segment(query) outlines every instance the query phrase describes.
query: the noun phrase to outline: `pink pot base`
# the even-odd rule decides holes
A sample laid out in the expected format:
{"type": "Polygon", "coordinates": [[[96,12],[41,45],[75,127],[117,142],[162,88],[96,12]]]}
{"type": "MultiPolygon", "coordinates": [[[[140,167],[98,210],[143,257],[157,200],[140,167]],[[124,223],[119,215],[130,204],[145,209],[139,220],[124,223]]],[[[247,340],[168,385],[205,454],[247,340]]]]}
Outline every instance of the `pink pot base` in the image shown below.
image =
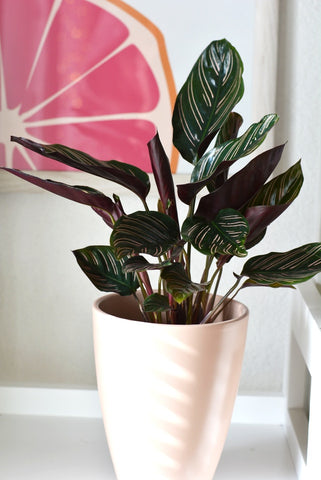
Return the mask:
{"type": "Polygon", "coordinates": [[[168,325],[129,320],[139,314],[136,301],[132,298],[109,294],[96,302],[93,311],[95,357],[98,387],[106,434],[116,474],[118,480],[195,480],[212,480],[223,448],[230,422],[239,382],[246,339],[248,316],[248,309],[239,302],[231,301],[228,321],[202,325],[168,325]]]}

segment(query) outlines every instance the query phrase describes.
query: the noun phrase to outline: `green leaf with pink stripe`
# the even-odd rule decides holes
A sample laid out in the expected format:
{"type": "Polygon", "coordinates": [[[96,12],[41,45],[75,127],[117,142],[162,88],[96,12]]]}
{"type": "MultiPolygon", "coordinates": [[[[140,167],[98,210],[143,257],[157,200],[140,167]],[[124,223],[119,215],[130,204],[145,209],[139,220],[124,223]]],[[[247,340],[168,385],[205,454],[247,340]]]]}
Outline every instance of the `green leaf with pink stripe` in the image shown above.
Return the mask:
{"type": "Polygon", "coordinates": [[[195,197],[198,192],[206,186],[212,191],[211,183],[215,182],[216,177],[228,170],[231,165],[239,159],[250,154],[261,145],[270,130],[278,120],[278,116],[274,114],[265,115],[259,122],[252,124],[245,133],[238,138],[231,139],[208,151],[197,163],[191,175],[191,183],[178,185],[178,193],[179,197],[184,203],[189,204],[195,197]]]}
{"type": "Polygon", "coordinates": [[[122,216],[115,224],[110,240],[113,247],[118,258],[140,254],[148,254],[158,257],[170,250],[179,241],[179,233],[178,224],[169,216],[156,211],[138,211],[131,214],[122,216]]]}
{"type": "Polygon", "coordinates": [[[169,311],[171,308],[169,304],[168,296],[162,295],[157,293],[153,293],[144,300],[144,302],[143,306],[145,311],[148,312],[160,312],[169,311]]]}
{"type": "Polygon", "coordinates": [[[165,281],[166,291],[172,295],[176,302],[180,303],[193,294],[197,292],[201,291],[205,289],[205,284],[199,284],[191,281],[189,277],[186,273],[182,264],[180,263],[175,263],[161,270],[161,278],[165,281]]]}
{"type": "Polygon", "coordinates": [[[244,266],[242,271],[241,276],[249,277],[249,281],[245,282],[244,287],[254,283],[258,285],[287,286],[303,282],[308,280],[321,271],[321,243],[310,243],[286,252],[274,252],[267,254],[254,257],[248,260],[244,266]]]}
{"type": "Polygon", "coordinates": [[[278,116],[275,114],[270,114],[264,116],[260,121],[251,125],[244,134],[237,138],[229,140],[211,150],[199,160],[192,173],[191,178],[191,182],[196,182],[211,176],[222,162],[230,161],[234,161],[240,158],[248,155],[257,149],[262,143],[266,137],[268,132],[275,124],[278,120],[278,116]]]}
{"type": "Polygon", "coordinates": [[[139,285],[135,273],[124,273],[123,268],[124,260],[119,260],[117,259],[113,249],[109,246],[90,246],[73,251],[73,252],[80,267],[92,283],[100,290],[106,292],[113,292],[123,296],[131,295],[138,289],[139,285]]]}
{"type": "Polygon", "coordinates": [[[223,209],[218,214],[213,221],[209,221],[201,217],[193,216],[186,219],[183,224],[182,229],[182,236],[186,241],[191,242],[194,247],[202,253],[206,255],[222,254],[235,255],[241,257],[246,256],[247,253],[244,245],[249,231],[248,223],[241,213],[232,209],[223,209]]]}
{"type": "Polygon", "coordinates": [[[182,87],[176,99],[173,115],[173,140],[174,144],[184,158],[191,163],[196,163],[201,154],[200,150],[205,142],[207,147],[210,140],[221,127],[234,107],[243,96],[244,88],[242,76],[243,70],[243,63],[236,49],[226,40],[222,39],[218,41],[213,41],[202,53],[193,67],[186,81],[182,87]]]}

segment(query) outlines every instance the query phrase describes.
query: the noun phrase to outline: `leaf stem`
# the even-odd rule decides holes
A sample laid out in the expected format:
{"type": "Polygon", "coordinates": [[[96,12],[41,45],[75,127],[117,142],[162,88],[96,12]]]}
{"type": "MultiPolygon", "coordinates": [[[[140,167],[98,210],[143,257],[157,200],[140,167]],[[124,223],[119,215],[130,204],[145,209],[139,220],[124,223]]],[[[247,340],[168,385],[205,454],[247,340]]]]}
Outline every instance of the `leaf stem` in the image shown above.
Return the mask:
{"type": "MultiPolygon", "coordinates": [[[[186,261],[187,265],[186,266],[188,276],[191,277],[191,244],[192,243],[188,242],[187,247],[186,257],[186,261]]],[[[187,218],[192,216],[194,214],[195,202],[195,198],[194,198],[191,203],[189,207],[187,218]]]]}
{"type": "Polygon", "coordinates": [[[242,279],[241,275],[240,278],[239,276],[234,284],[215,306],[212,310],[209,311],[201,322],[202,324],[209,323],[213,322],[221,312],[225,307],[236,295],[237,294],[241,287],[238,290],[237,288],[240,283],[242,279]],[[232,297],[230,299],[229,296],[235,291],[236,289],[236,291],[232,297]],[[223,307],[220,309],[221,305],[223,307]]]}
{"type": "Polygon", "coordinates": [[[212,317],[212,322],[215,322],[215,320],[231,301],[233,300],[240,290],[241,290],[242,286],[238,288],[233,295],[226,299],[226,301],[221,307],[215,314],[213,318],[212,317]]]}
{"type": "MultiPolygon", "coordinates": [[[[137,276],[143,298],[144,300],[149,294],[150,296],[153,292],[149,279],[147,272],[137,272],[137,276]]],[[[157,323],[157,315],[155,312],[151,312],[149,316],[144,310],[142,304],[139,300],[136,294],[134,294],[134,295],[137,300],[139,304],[140,309],[145,320],[146,321],[150,322],[151,321],[155,323],[156,321],[157,323]]]]}
{"type": "Polygon", "coordinates": [[[149,210],[148,203],[147,205],[146,199],[142,199],[143,204],[146,211],[148,212],[149,210]]]}
{"type": "MultiPolygon", "coordinates": [[[[211,284],[202,291],[198,292],[195,296],[194,300],[192,304],[193,310],[189,310],[189,315],[194,318],[197,311],[201,316],[202,312],[206,312],[206,306],[208,299],[208,295],[211,284]]],[[[202,285],[208,281],[209,271],[213,261],[214,256],[210,255],[206,257],[206,261],[201,280],[202,285]]]]}
{"type": "Polygon", "coordinates": [[[201,278],[201,283],[203,283],[207,282],[208,278],[209,271],[211,266],[214,259],[214,255],[210,255],[206,256],[206,263],[204,269],[203,274],[201,278]]]}
{"type": "Polygon", "coordinates": [[[145,322],[150,322],[150,319],[146,312],[144,310],[140,300],[139,299],[135,292],[134,291],[133,295],[137,302],[141,313],[143,318],[145,322]]]}
{"type": "Polygon", "coordinates": [[[153,292],[153,291],[147,271],[140,271],[139,273],[138,271],[138,276],[141,280],[144,286],[144,289],[146,293],[145,298],[147,295],[151,295],[153,292]]]}
{"type": "Polygon", "coordinates": [[[223,271],[223,269],[222,268],[218,268],[214,273],[211,280],[210,285],[210,289],[217,275],[218,277],[216,281],[213,293],[209,300],[208,304],[207,305],[206,314],[210,312],[212,310],[215,303],[216,298],[223,271]]]}

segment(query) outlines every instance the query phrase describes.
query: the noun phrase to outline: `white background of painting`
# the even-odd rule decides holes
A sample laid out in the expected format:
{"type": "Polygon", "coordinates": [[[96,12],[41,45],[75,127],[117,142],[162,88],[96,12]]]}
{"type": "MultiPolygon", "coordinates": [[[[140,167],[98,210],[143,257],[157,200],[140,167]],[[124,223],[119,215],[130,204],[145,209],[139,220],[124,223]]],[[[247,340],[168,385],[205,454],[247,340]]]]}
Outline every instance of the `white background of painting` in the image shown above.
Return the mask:
{"type": "MultiPolygon", "coordinates": [[[[166,42],[168,55],[172,69],[177,91],[181,88],[189,72],[200,53],[210,42],[217,39],[226,38],[234,45],[240,54],[244,64],[244,71],[245,95],[235,109],[239,112],[248,123],[252,121],[252,87],[254,43],[255,0],[244,0],[240,1],[230,0],[223,1],[215,0],[203,0],[195,2],[178,0],[166,0],[158,1],[134,0],[129,3],[157,25],[163,34],[166,42]]],[[[184,173],[191,170],[190,164],[180,158],[178,166],[177,173],[184,173]]]]}

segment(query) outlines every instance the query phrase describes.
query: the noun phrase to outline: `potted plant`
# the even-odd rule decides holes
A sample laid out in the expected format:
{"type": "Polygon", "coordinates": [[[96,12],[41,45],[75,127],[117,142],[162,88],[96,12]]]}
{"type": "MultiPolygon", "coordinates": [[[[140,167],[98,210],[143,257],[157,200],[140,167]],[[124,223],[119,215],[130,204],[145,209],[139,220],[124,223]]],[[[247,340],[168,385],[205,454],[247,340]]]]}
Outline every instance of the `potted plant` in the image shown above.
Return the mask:
{"type": "Polygon", "coordinates": [[[118,195],[111,198],[88,186],[73,186],[50,180],[44,180],[17,170],[4,168],[13,174],[58,195],[92,207],[111,230],[110,245],[89,246],[73,252],[81,268],[98,289],[109,293],[94,304],[94,336],[97,377],[106,431],[117,476],[121,480],[126,480],[138,475],[143,479],[211,479],[219,459],[229,424],[238,385],[245,342],[248,312],[246,307],[233,299],[241,289],[254,286],[289,287],[309,279],[321,271],[321,243],[312,243],[284,252],[276,252],[250,257],[234,275],[235,281],[225,294],[218,294],[223,271],[233,256],[243,259],[264,237],[268,226],[283,213],[298,195],[303,181],[300,161],[283,173],[270,179],[281,157],[285,145],[277,146],[250,159],[247,164],[231,174],[230,167],[257,149],[278,119],[277,114],[268,114],[239,135],[242,119],[233,109],[243,95],[242,61],[237,51],[226,39],[213,42],[202,52],[177,96],[172,119],[174,144],[184,159],[193,165],[190,182],[178,185],[176,193],[168,159],[157,132],[148,144],[151,165],[159,195],[158,207],[151,209],[147,199],[150,187],[149,176],[139,168],[113,160],[96,160],[88,154],[62,145],[43,145],[24,138],[12,137],[14,141],[44,156],[126,187],[139,197],[143,206],[140,211],[126,212],[118,195]],[[204,255],[204,270],[200,279],[191,278],[193,249],[204,255]],[[176,197],[189,208],[186,218],[180,222],[176,197]],[[152,285],[150,271],[158,272],[158,284],[152,285]]]}

